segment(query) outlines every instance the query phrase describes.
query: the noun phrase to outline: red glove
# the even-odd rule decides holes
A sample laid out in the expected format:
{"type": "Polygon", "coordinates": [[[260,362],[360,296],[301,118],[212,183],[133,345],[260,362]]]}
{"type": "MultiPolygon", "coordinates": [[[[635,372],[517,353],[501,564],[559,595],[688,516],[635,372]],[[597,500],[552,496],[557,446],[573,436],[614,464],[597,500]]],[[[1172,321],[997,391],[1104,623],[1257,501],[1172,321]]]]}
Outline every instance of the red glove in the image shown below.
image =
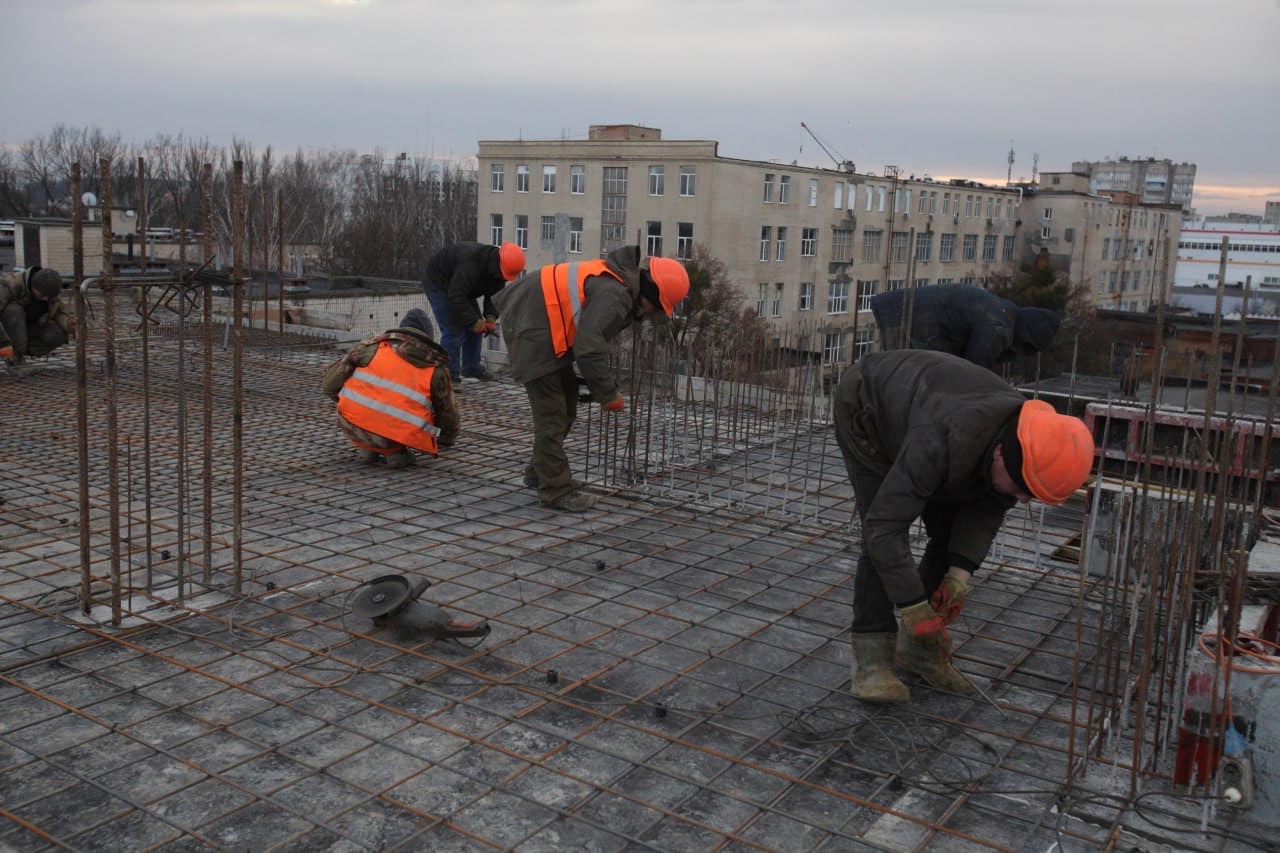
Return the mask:
{"type": "Polygon", "coordinates": [[[8,360],[13,360],[15,355],[15,351],[12,345],[5,344],[7,345],[0,346],[0,358],[8,360]]]}
{"type": "Polygon", "coordinates": [[[901,610],[902,625],[914,638],[928,642],[932,640],[942,640],[948,635],[945,629],[946,623],[941,615],[937,613],[929,601],[922,601],[901,610]]]}
{"type": "Polygon", "coordinates": [[[488,319],[482,317],[473,324],[471,330],[478,334],[488,335],[496,331],[496,324],[488,319]]]}
{"type": "Polygon", "coordinates": [[[945,624],[949,624],[960,615],[965,601],[970,594],[971,588],[967,582],[954,574],[948,573],[930,598],[930,604],[945,624]]]}
{"type": "Polygon", "coordinates": [[[605,411],[612,412],[623,412],[625,405],[624,398],[620,395],[608,402],[601,405],[605,411]]]}

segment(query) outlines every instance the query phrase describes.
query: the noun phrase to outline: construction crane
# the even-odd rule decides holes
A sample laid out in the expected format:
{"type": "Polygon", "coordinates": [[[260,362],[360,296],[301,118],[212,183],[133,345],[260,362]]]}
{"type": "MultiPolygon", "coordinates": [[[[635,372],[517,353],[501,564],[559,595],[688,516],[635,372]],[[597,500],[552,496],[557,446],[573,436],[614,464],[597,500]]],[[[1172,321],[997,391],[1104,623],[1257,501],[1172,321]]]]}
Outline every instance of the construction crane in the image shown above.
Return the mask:
{"type": "Polygon", "coordinates": [[[856,168],[853,161],[843,158],[843,156],[837,156],[838,152],[834,153],[823,141],[806,123],[802,121],[801,126],[814,140],[820,147],[833,161],[838,169],[850,173],[855,172],[856,168]]]}

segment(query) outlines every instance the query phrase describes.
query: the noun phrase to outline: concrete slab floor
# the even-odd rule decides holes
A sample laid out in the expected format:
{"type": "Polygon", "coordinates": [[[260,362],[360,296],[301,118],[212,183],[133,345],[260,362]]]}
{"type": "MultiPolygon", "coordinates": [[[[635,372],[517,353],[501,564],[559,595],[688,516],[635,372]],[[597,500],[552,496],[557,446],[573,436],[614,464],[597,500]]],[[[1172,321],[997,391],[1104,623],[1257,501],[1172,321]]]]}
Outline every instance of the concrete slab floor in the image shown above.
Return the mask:
{"type": "MultiPolygon", "coordinates": [[[[318,389],[320,372],[341,350],[276,346],[258,331],[245,352],[243,518],[235,525],[228,355],[217,352],[209,549],[205,545],[199,373],[177,382],[173,340],[156,341],[146,411],[136,344],[120,358],[118,437],[106,435],[100,360],[91,369],[92,567],[96,600],[109,604],[110,535],[104,468],[110,442],[122,459],[120,544],[124,582],[174,602],[177,578],[187,583],[176,616],[123,629],[72,623],[79,580],[75,375],[70,352],[58,352],[24,376],[0,375],[0,455],[7,459],[0,530],[0,848],[143,850],[935,850],[1251,849],[1261,831],[1218,814],[1202,833],[1196,803],[1162,796],[1144,812],[1124,807],[1113,771],[1098,769],[1066,790],[1075,589],[1046,572],[1043,560],[1080,516],[1034,538],[1011,522],[956,632],[958,664],[999,704],[944,694],[912,681],[910,706],[874,709],[850,697],[847,617],[855,550],[839,453],[826,430],[799,431],[673,475],[662,484],[603,490],[597,510],[572,516],[545,510],[521,481],[529,424],[523,390],[507,381],[467,385],[459,445],[403,471],[358,464],[318,389]],[[490,619],[493,633],[475,646],[443,641],[407,647],[349,611],[358,584],[388,572],[433,580],[425,598],[462,617],[490,619]],[[242,539],[242,596],[233,594],[234,538],[242,539]],[[185,436],[176,428],[179,396],[188,408],[185,436]],[[218,598],[201,598],[206,567],[218,598]],[[178,527],[179,469],[187,490],[178,527]]],[[[599,413],[585,413],[570,443],[585,480],[602,466],[599,413]]]]}

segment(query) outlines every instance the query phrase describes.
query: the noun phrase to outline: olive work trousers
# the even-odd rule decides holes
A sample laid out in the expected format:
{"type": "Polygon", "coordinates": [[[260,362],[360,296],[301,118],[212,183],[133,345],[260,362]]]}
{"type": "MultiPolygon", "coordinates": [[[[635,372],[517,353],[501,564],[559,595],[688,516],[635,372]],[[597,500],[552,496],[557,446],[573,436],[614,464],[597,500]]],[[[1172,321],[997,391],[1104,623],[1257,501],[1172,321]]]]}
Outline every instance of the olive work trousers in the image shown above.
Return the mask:
{"type": "Polygon", "coordinates": [[[534,444],[526,475],[536,477],[540,502],[547,506],[575,489],[567,456],[564,449],[564,441],[571,429],[576,418],[578,403],[578,381],[571,365],[528,382],[524,386],[531,406],[534,434],[534,444]]]}

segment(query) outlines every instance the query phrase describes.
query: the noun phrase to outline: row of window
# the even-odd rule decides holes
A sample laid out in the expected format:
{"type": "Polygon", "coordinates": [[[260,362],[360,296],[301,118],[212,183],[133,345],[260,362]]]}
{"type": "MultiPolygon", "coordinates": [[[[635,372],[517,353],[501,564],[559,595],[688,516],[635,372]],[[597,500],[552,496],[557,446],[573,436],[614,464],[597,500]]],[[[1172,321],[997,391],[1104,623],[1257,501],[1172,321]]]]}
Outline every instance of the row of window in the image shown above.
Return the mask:
{"type": "MultiPolygon", "coordinates": [[[[787,226],[777,226],[775,239],[773,226],[761,226],[759,260],[764,261],[774,260],[783,262],[786,258],[786,252],[788,233],[787,226]]],[[[801,247],[800,256],[805,257],[813,257],[817,255],[818,239],[818,229],[813,227],[803,227],[801,231],[801,247]]]]}
{"type": "MultiPolygon", "coordinates": [[[[587,190],[586,165],[574,164],[569,167],[569,190],[571,195],[584,195],[587,190]]],[[[679,166],[679,196],[684,197],[696,196],[696,166],[679,166]]],[[[665,165],[651,165],[649,169],[648,186],[650,196],[663,196],[665,192],[665,165]]],[[[490,163],[490,191],[497,193],[504,192],[506,188],[505,163],[490,163]]],[[[545,194],[555,194],[557,190],[558,167],[553,164],[543,164],[541,191],[545,194]]],[[[530,193],[531,172],[528,164],[517,164],[515,168],[515,193],[530,193]]],[[[608,185],[610,177],[606,174],[604,180],[606,193],[610,191],[608,185]]],[[[611,167],[605,167],[605,173],[609,172],[611,167]]]]}
{"type": "MultiPolygon", "coordinates": [[[[960,261],[976,261],[979,257],[979,236],[982,236],[981,257],[982,262],[994,262],[999,254],[1003,261],[1012,261],[1016,257],[1016,235],[988,235],[940,233],[938,243],[938,261],[945,263],[956,261],[956,237],[961,236],[960,261]]],[[[889,247],[891,263],[904,263],[913,249],[915,261],[927,263],[933,261],[934,231],[916,232],[914,248],[909,244],[910,232],[898,231],[893,233],[889,247]]],[[[883,229],[865,229],[862,233],[862,245],[861,262],[866,263],[883,262],[884,234],[883,229]]],[[[855,252],[853,231],[849,229],[833,229],[832,262],[848,263],[853,261],[855,252]]],[[[764,253],[762,245],[761,260],[768,260],[764,253]]],[[[765,235],[762,229],[762,242],[765,235]]]]}
{"type": "Polygon", "coordinates": [[[1137,259],[1141,257],[1144,249],[1149,257],[1154,254],[1154,241],[1138,239],[1114,238],[1103,238],[1101,260],[1113,259],[1118,260],[1126,258],[1137,259]]]}
{"type": "MultiPolygon", "coordinates": [[[[1280,254],[1280,243],[1272,244],[1255,244],[1228,242],[1228,252],[1237,253],[1253,253],[1280,254]]],[[[1221,247],[1221,242],[1189,241],[1179,241],[1178,249],[1209,251],[1219,251],[1221,247]]]]}
{"type": "MultiPolygon", "coordinates": [[[[680,260],[691,260],[694,238],[693,223],[679,221],[677,228],[675,257],[680,260]]],[[[583,217],[567,217],[567,251],[571,254],[583,254],[583,217]]],[[[649,221],[646,226],[646,241],[645,254],[649,256],[663,256],[663,229],[661,221],[649,221]]],[[[529,215],[517,214],[511,241],[526,251],[529,247],[529,215]]],[[[544,215],[540,217],[540,239],[543,245],[553,245],[558,237],[556,216],[544,215]]],[[[506,240],[504,214],[494,213],[490,215],[490,244],[499,245],[506,240]]]]}
{"type": "Polygon", "coordinates": [[[1098,274],[1097,289],[1099,293],[1112,293],[1143,290],[1145,277],[1145,288],[1149,290],[1152,279],[1152,270],[1139,270],[1131,271],[1118,271],[1109,271],[1098,274]]]}
{"type": "MultiPolygon", "coordinates": [[[[760,317],[781,317],[785,300],[786,284],[782,282],[772,283],[764,282],[758,284],[756,311],[760,317]]],[[[849,313],[852,280],[832,280],[828,284],[825,314],[838,315],[849,313]]],[[[857,312],[871,311],[871,298],[881,291],[880,280],[857,280],[856,287],[857,312]]],[[[813,311],[815,305],[816,284],[812,281],[803,281],[799,283],[797,306],[799,312],[813,311]]],[[[939,278],[934,282],[927,278],[918,278],[915,282],[916,288],[952,284],[977,285],[980,281],[976,276],[968,275],[958,279],[950,278],[939,278]]],[[[906,289],[906,279],[890,279],[882,292],[889,292],[906,289]]]]}

